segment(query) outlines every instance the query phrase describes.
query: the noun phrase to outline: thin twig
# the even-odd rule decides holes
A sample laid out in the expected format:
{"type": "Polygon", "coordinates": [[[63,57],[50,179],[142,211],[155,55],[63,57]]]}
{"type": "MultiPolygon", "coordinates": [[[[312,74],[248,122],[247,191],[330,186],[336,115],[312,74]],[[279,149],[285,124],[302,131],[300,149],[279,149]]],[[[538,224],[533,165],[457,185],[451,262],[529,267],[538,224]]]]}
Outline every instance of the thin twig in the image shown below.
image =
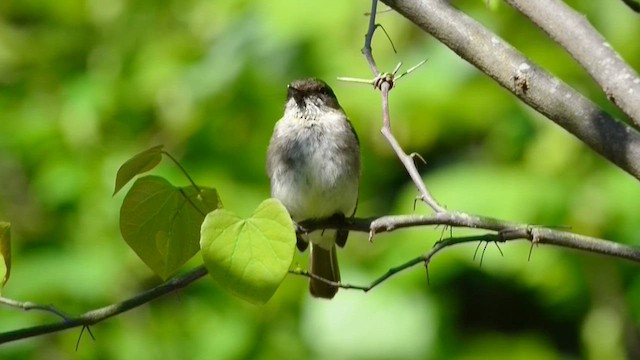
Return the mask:
{"type": "Polygon", "coordinates": [[[71,316],[58,309],[52,305],[46,305],[38,304],[31,302],[23,302],[3,297],[0,297],[0,304],[21,309],[27,311],[33,310],[37,310],[46,312],[51,313],[65,320],[70,320],[71,316]]]}
{"type": "Polygon", "coordinates": [[[428,205],[437,213],[445,212],[445,210],[435,199],[428,190],[420,174],[417,169],[412,157],[406,154],[396,139],[391,131],[390,124],[390,119],[388,101],[389,84],[385,82],[382,87],[383,126],[381,132],[396,154],[404,166],[415,185],[418,189],[420,193],[420,199],[428,205]]]}
{"type": "Polygon", "coordinates": [[[380,73],[377,67],[374,59],[372,53],[372,48],[371,44],[376,27],[376,23],[375,23],[377,8],[378,0],[372,0],[371,10],[369,17],[369,23],[368,30],[365,36],[365,43],[362,52],[366,59],[372,73],[374,77],[377,77],[380,73]]]}
{"type": "MultiPolygon", "coordinates": [[[[297,269],[288,271],[292,274],[313,278],[326,283],[330,285],[346,289],[355,289],[367,292],[373,289],[395,275],[411,268],[420,263],[424,263],[428,273],[428,266],[433,257],[438,253],[447,247],[460,244],[477,241],[482,242],[498,241],[499,236],[495,235],[484,235],[480,236],[472,236],[456,238],[451,238],[437,242],[431,250],[424,254],[409,260],[388,270],[383,274],[367,285],[360,285],[348,284],[340,282],[335,282],[321,277],[303,270],[297,269]]],[[[427,274],[428,282],[429,278],[427,274]]]]}
{"type": "MultiPolygon", "coordinates": [[[[174,278],[156,287],[146,291],[124,301],[101,308],[90,311],[82,315],[75,317],[70,317],[58,310],[52,310],[46,306],[42,306],[30,307],[33,309],[38,309],[47,311],[63,317],[62,321],[45,325],[26,328],[0,333],[0,344],[50,333],[81,326],[86,328],[90,325],[96,324],[109,318],[147,303],[162,296],[184,287],[201,278],[207,274],[207,270],[204,266],[200,266],[180,276],[174,278]]],[[[21,302],[7,301],[3,297],[2,303],[12,306],[21,302]]]]}
{"type": "Polygon", "coordinates": [[[398,64],[392,73],[386,73],[382,74],[377,68],[372,52],[371,43],[377,26],[375,22],[376,11],[378,0],[372,0],[372,9],[370,15],[369,27],[365,39],[365,43],[363,49],[363,53],[374,77],[373,82],[374,87],[381,91],[382,100],[383,126],[381,131],[396,154],[403,164],[420,193],[420,199],[428,205],[437,213],[446,211],[431,195],[427,189],[417,169],[412,156],[406,154],[395,138],[391,130],[388,95],[390,90],[393,88],[396,80],[414,70],[423,64],[426,60],[418,64],[396,78],[396,75],[400,68],[401,63],[398,64]]]}

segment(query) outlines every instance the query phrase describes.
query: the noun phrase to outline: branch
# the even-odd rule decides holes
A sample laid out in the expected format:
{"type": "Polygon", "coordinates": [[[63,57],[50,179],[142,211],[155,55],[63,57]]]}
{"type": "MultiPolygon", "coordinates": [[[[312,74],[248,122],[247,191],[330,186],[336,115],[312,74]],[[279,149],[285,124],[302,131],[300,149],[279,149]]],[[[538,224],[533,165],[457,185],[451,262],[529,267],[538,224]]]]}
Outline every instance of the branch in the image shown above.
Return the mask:
{"type": "Polygon", "coordinates": [[[316,279],[331,285],[346,289],[353,289],[360,290],[367,292],[371,290],[393,276],[397,274],[413,267],[418,264],[423,263],[427,272],[428,278],[428,266],[432,258],[443,249],[447,247],[459,244],[477,241],[490,241],[495,242],[494,235],[482,235],[480,236],[474,236],[454,238],[445,239],[436,243],[430,251],[425,254],[414,258],[402,264],[388,270],[382,275],[367,285],[356,285],[328,280],[307,271],[299,269],[291,270],[290,273],[316,279]]]}
{"type": "Polygon", "coordinates": [[[437,213],[445,212],[445,210],[432,196],[422,180],[422,178],[417,169],[413,158],[405,153],[391,131],[389,118],[388,93],[390,87],[389,83],[384,82],[381,87],[383,103],[384,125],[381,130],[382,133],[398,157],[405,167],[412,180],[420,192],[420,200],[426,203],[437,213]]]}
{"type": "Polygon", "coordinates": [[[584,251],[633,261],[640,264],[640,248],[603,239],[573,233],[541,226],[508,221],[456,211],[447,211],[430,215],[404,215],[384,216],[376,218],[358,218],[341,220],[336,218],[314,221],[307,221],[300,223],[300,231],[307,232],[320,229],[341,229],[353,231],[369,232],[371,240],[375,234],[393,231],[399,229],[419,226],[440,225],[489,230],[497,233],[482,235],[482,240],[474,235],[474,240],[503,242],[521,239],[529,240],[533,245],[546,244],[575,249],[584,251]]]}
{"type": "Polygon", "coordinates": [[[631,127],[615,119],[582,95],[532,62],[495,34],[491,32],[465,14],[454,8],[446,0],[381,0],[386,4],[438,39],[463,58],[490,76],[502,86],[513,93],[526,103],[565,129],[607,159],[640,180],[640,133],[631,127]]]}
{"type": "MultiPolygon", "coordinates": [[[[614,120],[576,92],[527,61],[512,48],[467,17],[440,0],[396,0],[382,0],[403,14],[428,31],[436,31],[435,36],[539,111],[546,115],[631,174],[640,178],[640,155],[640,135],[629,127],[614,120]],[[564,103],[556,99],[564,97],[575,98],[572,102],[564,103]],[[498,58],[504,58],[507,66],[493,58],[492,53],[498,58]],[[470,33],[479,41],[468,42],[470,33]]],[[[291,270],[290,273],[317,278],[335,286],[369,291],[392,276],[422,262],[426,267],[437,253],[448,246],[475,241],[502,242],[524,238],[534,244],[549,244],[622,258],[640,263],[640,249],[610,241],[532,225],[511,222],[454,211],[448,211],[438,204],[428,191],[417,170],[412,156],[405,153],[391,132],[388,102],[388,94],[395,84],[397,68],[392,74],[379,72],[372,55],[371,42],[376,27],[375,20],[377,0],[372,0],[372,10],[363,52],[374,76],[371,83],[382,92],[383,126],[381,131],[404,165],[420,193],[420,198],[434,210],[435,215],[403,215],[364,219],[332,219],[302,222],[300,232],[326,228],[369,232],[371,240],[375,234],[408,227],[431,225],[441,225],[485,229],[496,233],[441,240],[428,252],[391,269],[367,286],[360,286],[328,281],[303,270],[291,270]]],[[[42,310],[62,317],[60,322],[0,333],[0,344],[81,326],[85,328],[149,302],[171,292],[185,287],[207,274],[206,268],[200,266],[185,274],[124,301],[91,311],[76,317],[71,317],[51,305],[43,305],[0,298],[0,304],[27,310],[42,310]]]]}
{"type": "Polygon", "coordinates": [[[398,79],[414,70],[418,67],[425,63],[426,60],[413,67],[403,74],[396,76],[402,64],[398,64],[392,73],[382,73],[378,70],[373,56],[371,44],[377,26],[375,20],[378,0],[372,0],[372,3],[367,34],[365,36],[365,42],[362,51],[374,77],[372,80],[364,80],[348,78],[343,78],[343,80],[362,82],[368,82],[381,91],[382,99],[383,125],[381,132],[396,154],[405,167],[409,175],[420,193],[419,199],[428,205],[437,213],[446,211],[435,199],[429,192],[420,175],[417,169],[412,156],[406,154],[396,139],[391,130],[388,95],[398,79]]]}
{"type": "MultiPolygon", "coordinates": [[[[330,282],[300,269],[290,270],[289,273],[310,277],[314,277],[333,285],[345,288],[369,291],[397,273],[404,271],[420,263],[427,265],[436,254],[446,247],[475,241],[496,242],[503,242],[520,239],[529,240],[533,245],[548,244],[616,257],[640,263],[640,248],[605,240],[537,226],[512,222],[460,212],[447,211],[429,215],[399,215],[365,218],[340,219],[336,217],[314,221],[306,221],[299,224],[298,232],[308,232],[321,229],[341,229],[353,231],[368,232],[371,239],[376,234],[405,228],[434,225],[441,225],[491,230],[495,233],[474,236],[451,238],[440,241],[428,252],[391,269],[368,285],[364,286],[330,282]]],[[[172,279],[156,287],[121,302],[90,311],[74,318],[50,305],[41,305],[28,302],[22,302],[0,297],[0,304],[27,310],[40,310],[52,313],[63,318],[59,322],[0,333],[0,344],[38,336],[77,327],[87,327],[147,303],[171,292],[184,288],[207,274],[206,268],[200,266],[187,273],[172,279]]]]}
{"type": "Polygon", "coordinates": [[[50,305],[39,305],[28,302],[24,303],[9,299],[3,298],[0,303],[25,310],[36,309],[47,311],[63,317],[62,321],[50,324],[20,329],[18,330],[0,333],[0,344],[55,332],[76,327],[87,327],[98,323],[111,317],[135,308],[176,290],[183,288],[207,274],[207,270],[204,266],[200,266],[187,273],[173,279],[124,301],[101,308],[90,311],[82,315],[75,317],[70,317],[56,309],[50,305]]]}
{"type": "Polygon", "coordinates": [[[636,125],[640,127],[640,80],[636,72],[628,65],[602,36],[594,29],[585,17],[572,9],[562,1],[554,0],[506,0],[509,4],[525,15],[572,55],[600,86],[604,91],[608,99],[622,110],[636,125]]]}
{"type": "MultiPolygon", "coordinates": [[[[316,279],[331,285],[346,289],[354,289],[368,292],[393,276],[422,263],[425,267],[428,276],[428,266],[435,255],[447,247],[470,242],[492,242],[496,243],[522,239],[530,240],[532,246],[539,244],[549,244],[624,258],[640,263],[640,248],[629,246],[606,240],[560,231],[523,224],[519,225],[488,218],[472,216],[480,227],[500,227],[504,226],[504,230],[494,234],[449,238],[437,242],[429,252],[390,269],[382,275],[367,285],[356,285],[328,280],[301,269],[290,270],[290,273],[316,279]]],[[[351,224],[345,224],[341,228],[334,223],[335,228],[358,230],[363,228],[364,223],[369,222],[372,231],[377,226],[376,222],[385,223],[385,229],[395,229],[405,226],[413,226],[421,224],[431,224],[442,221],[432,217],[410,216],[395,216],[380,218],[374,221],[363,219],[356,220],[351,224]]],[[[459,219],[462,223],[466,223],[465,217],[459,219]]],[[[447,222],[456,222],[454,217],[447,222]]],[[[323,226],[330,225],[325,222],[323,226]]]]}

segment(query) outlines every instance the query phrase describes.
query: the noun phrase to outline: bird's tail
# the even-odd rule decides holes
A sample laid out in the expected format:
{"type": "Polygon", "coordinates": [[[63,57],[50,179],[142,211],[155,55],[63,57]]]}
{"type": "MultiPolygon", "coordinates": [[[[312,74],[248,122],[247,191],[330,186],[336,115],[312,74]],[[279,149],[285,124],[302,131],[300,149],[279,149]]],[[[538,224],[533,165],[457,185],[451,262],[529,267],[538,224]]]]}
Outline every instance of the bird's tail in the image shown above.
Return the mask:
{"type": "MultiPolygon", "coordinates": [[[[340,275],[337,258],[336,248],[335,244],[331,246],[330,250],[325,249],[316,244],[311,243],[310,250],[310,272],[315,275],[327,280],[338,282],[340,281],[340,275]]],[[[329,299],[333,298],[338,291],[338,287],[326,283],[321,280],[310,278],[310,292],[312,296],[329,299]]]]}

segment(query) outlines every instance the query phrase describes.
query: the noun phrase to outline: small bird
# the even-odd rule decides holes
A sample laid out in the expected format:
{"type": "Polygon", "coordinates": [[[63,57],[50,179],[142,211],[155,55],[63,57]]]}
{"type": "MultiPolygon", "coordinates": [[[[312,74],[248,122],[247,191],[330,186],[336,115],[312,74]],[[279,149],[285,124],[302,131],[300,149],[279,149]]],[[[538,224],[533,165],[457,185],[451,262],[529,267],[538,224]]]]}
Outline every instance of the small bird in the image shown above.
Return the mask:
{"type": "MultiPolygon", "coordinates": [[[[360,171],[360,149],[357,135],[331,88],[324,81],[314,78],[295,80],[289,85],[283,118],[277,122],[268,148],[266,166],[271,185],[271,196],[282,202],[295,222],[334,217],[353,217],[357,206],[360,171]]],[[[343,247],[348,237],[348,230],[318,230],[307,234],[297,236],[297,248],[303,252],[310,243],[310,273],[334,282],[340,281],[336,250],[336,244],[343,247]]],[[[331,299],[339,289],[321,280],[310,278],[310,293],[315,297],[331,299]]]]}

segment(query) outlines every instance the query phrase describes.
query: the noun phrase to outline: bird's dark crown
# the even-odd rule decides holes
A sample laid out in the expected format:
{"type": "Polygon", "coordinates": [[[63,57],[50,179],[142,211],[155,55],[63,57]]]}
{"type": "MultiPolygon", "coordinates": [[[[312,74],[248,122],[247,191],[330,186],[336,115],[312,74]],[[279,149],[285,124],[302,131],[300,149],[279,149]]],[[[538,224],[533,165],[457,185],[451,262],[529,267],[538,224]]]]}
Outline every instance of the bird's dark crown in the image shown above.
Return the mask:
{"type": "Polygon", "coordinates": [[[321,100],[326,105],[336,109],[340,109],[336,96],[330,86],[320,79],[314,78],[308,78],[306,79],[302,79],[296,80],[289,84],[288,87],[287,99],[294,98],[299,105],[302,105],[305,98],[315,97],[321,100]]]}

